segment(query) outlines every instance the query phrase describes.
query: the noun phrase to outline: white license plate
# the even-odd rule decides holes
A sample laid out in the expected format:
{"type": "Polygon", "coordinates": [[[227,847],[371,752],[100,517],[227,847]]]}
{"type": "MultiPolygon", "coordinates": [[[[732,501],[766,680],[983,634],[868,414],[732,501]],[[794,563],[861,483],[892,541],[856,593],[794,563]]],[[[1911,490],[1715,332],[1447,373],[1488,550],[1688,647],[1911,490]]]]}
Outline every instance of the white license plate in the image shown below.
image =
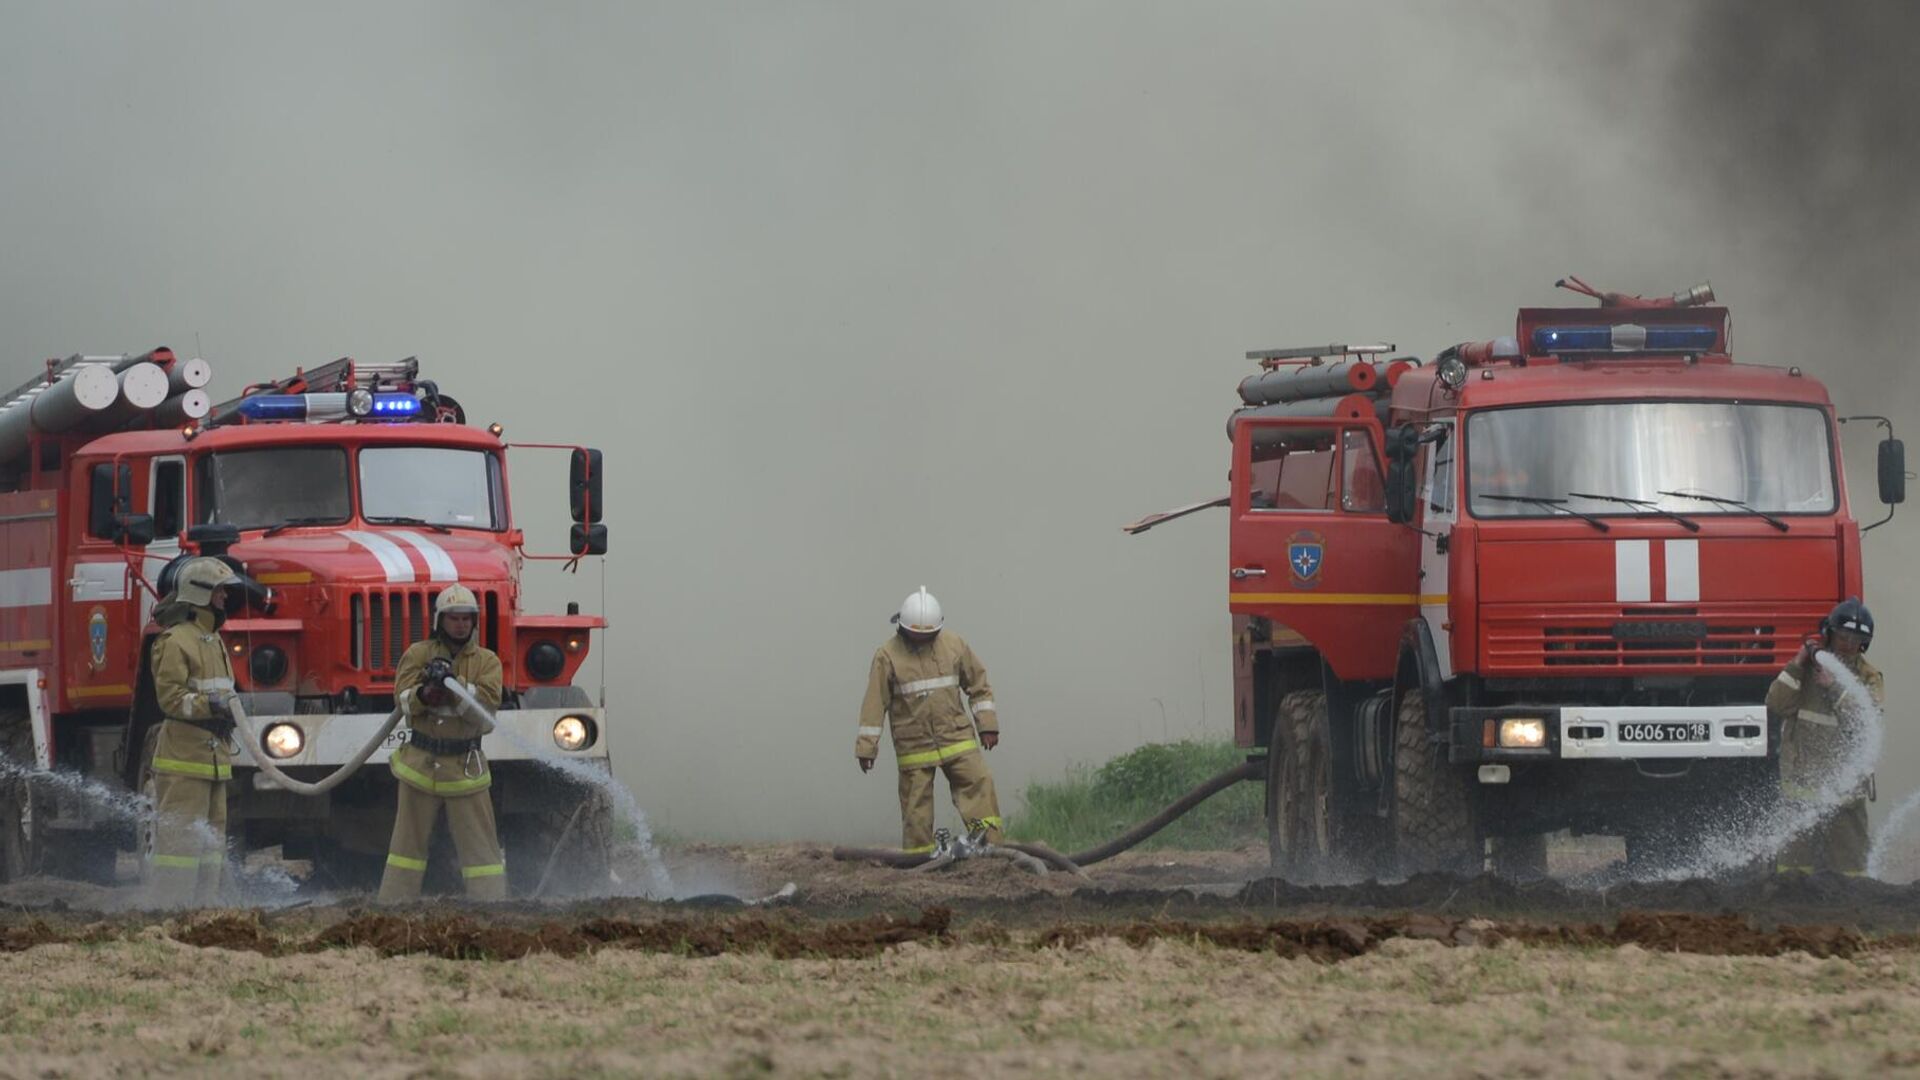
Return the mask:
{"type": "Polygon", "coordinates": [[[1711,741],[1711,725],[1706,722],[1624,722],[1617,726],[1619,742],[1650,743],[1705,743],[1711,741]]]}

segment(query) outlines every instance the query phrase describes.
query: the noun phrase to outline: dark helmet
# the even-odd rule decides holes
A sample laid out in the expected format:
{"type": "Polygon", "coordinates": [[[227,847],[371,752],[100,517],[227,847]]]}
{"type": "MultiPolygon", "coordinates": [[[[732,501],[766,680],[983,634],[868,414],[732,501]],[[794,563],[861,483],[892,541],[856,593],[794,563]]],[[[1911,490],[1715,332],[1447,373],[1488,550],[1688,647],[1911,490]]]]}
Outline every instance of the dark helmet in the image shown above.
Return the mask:
{"type": "Polygon", "coordinates": [[[1873,618],[1869,610],[1858,597],[1850,597],[1834,607],[1821,623],[1821,632],[1830,643],[1834,630],[1846,630],[1859,634],[1864,638],[1861,648],[1864,653],[1870,645],[1874,631],[1873,618]]]}

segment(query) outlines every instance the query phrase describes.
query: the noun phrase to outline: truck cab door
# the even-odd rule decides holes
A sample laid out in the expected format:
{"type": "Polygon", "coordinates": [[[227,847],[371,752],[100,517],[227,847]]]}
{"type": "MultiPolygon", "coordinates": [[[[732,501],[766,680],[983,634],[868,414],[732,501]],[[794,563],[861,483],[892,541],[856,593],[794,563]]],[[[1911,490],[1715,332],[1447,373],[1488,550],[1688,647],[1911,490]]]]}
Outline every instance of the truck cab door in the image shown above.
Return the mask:
{"type": "Polygon", "coordinates": [[[132,464],[101,460],[90,465],[74,479],[80,490],[71,493],[70,505],[80,508],[64,579],[64,614],[61,621],[65,708],[80,709],[124,707],[131,702],[139,650],[139,605],[128,577],[127,559],[116,539],[116,490],[132,492],[132,464]]]}
{"type": "Polygon", "coordinates": [[[1229,599],[1234,614],[1264,616],[1310,641],[1340,679],[1391,679],[1402,628],[1419,612],[1419,531],[1387,520],[1382,426],[1372,417],[1358,419],[1297,417],[1244,419],[1235,428],[1231,500],[1229,599]]]}

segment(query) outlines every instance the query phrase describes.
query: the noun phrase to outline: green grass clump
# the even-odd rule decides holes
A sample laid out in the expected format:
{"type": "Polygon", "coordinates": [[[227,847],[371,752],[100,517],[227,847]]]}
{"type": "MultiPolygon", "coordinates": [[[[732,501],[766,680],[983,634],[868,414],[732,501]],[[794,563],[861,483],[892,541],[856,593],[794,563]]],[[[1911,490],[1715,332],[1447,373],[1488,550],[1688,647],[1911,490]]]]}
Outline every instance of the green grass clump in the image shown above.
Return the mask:
{"type": "MultiPolygon", "coordinates": [[[[1246,753],[1224,740],[1189,740],[1145,745],[1096,767],[1072,767],[1063,780],[1031,782],[1023,793],[1024,811],[1008,823],[1012,840],[1043,840],[1062,852],[1080,850],[1106,842],[1156,814],[1203,781],[1242,762],[1246,753]]],[[[1174,849],[1201,850],[1234,848],[1264,839],[1264,806],[1262,785],[1243,782],[1220,792],[1135,849],[1174,849]]]]}

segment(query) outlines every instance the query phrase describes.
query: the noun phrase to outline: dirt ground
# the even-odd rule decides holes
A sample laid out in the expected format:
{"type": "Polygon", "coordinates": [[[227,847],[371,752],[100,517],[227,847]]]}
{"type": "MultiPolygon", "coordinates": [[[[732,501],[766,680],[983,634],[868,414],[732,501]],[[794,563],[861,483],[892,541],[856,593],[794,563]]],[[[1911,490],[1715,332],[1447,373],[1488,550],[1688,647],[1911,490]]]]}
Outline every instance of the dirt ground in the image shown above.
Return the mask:
{"type": "Polygon", "coordinates": [[[1920,888],[1828,877],[1581,889],[1559,883],[1425,877],[1397,884],[1305,887],[1264,879],[1263,852],[1129,853],[1079,879],[980,860],[922,874],[836,860],[825,846],[677,849],[671,867],[690,899],[672,904],[616,898],[476,907],[445,901],[380,911],[360,897],[315,898],[276,909],[143,913],[127,891],[32,881],[0,889],[0,1077],[350,1073],[378,1076],[901,1075],[937,1068],[1052,1073],[1247,1075],[1819,1076],[1920,1073],[1920,888]],[[752,908],[714,894],[767,895],[790,881],[789,899],[752,908]]]}

